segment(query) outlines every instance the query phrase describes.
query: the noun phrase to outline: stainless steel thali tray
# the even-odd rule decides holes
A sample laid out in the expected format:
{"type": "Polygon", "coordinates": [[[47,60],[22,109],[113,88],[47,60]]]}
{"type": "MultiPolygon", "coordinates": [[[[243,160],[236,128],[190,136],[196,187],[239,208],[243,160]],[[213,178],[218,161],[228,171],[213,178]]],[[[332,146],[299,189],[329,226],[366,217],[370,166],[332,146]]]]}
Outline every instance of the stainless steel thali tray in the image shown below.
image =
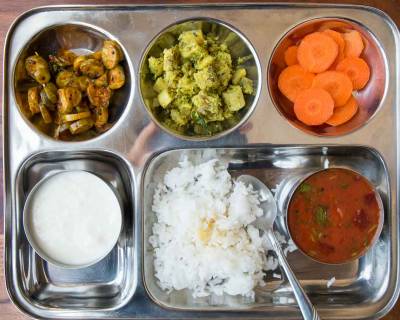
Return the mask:
{"type": "Polygon", "coordinates": [[[363,259],[340,268],[317,268],[298,253],[289,254],[289,261],[324,319],[380,318],[392,308],[399,294],[399,229],[398,225],[399,163],[399,72],[399,39],[397,27],[385,14],[372,8],[351,6],[264,4],[179,6],[82,6],[37,8],[24,14],[10,28],[5,47],[3,94],[5,219],[5,261],[6,283],[10,298],[21,311],[35,318],[68,319],[162,318],[167,319],[198,318],[253,318],[298,319],[300,314],[286,281],[271,280],[254,305],[237,311],[208,310],[200,302],[188,311],[181,311],[182,298],[167,298],[155,287],[149,272],[151,264],[147,241],[150,198],[153,179],[160,173],[160,165],[172,167],[183,153],[195,155],[214,151],[229,162],[232,172],[251,171],[272,187],[291,173],[335,165],[353,168],[368,176],[378,188],[385,205],[385,224],[379,242],[363,259]],[[158,32],[175,21],[198,16],[219,19],[237,28],[248,38],[260,58],[263,83],[257,107],[245,126],[225,137],[208,143],[183,141],[168,135],[151,125],[139,95],[137,79],[140,59],[147,45],[158,32]],[[307,20],[326,17],[350,19],[366,27],[377,39],[385,55],[387,79],[384,99],[378,112],[367,125],[345,136],[325,138],[309,135],[290,125],[276,110],[268,93],[266,72],[272,51],[283,35],[293,27],[307,20]],[[22,117],[17,107],[13,90],[13,70],[19,54],[29,40],[39,32],[51,26],[72,23],[87,25],[119,40],[129,55],[132,75],[131,88],[133,97],[111,132],[89,141],[69,143],[51,140],[37,133],[22,117]],[[40,260],[29,246],[21,226],[22,207],[28,192],[39,179],[56,171],[70,168],[84,169],[100,174],[124,195],[124,231],[112,253],[96,265],[81,272],[59,269],[40,260]],[[338,280],[330,289],[326,288],[326,281],[334,275],[338,280]],[[202,149],[218,146],[217,150],[202,149]],[[159,151],[173,149],[164,153],[159,151]]]}

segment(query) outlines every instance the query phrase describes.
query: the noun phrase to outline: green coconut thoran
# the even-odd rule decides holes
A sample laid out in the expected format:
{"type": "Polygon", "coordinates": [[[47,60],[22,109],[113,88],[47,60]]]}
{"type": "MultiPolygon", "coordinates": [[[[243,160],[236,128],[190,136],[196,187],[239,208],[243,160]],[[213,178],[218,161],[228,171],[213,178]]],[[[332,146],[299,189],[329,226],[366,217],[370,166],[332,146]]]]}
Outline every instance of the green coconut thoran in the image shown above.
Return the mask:
{"type": "Polygon", "coordinates": [[[178,38],[177,44],[164,50],[159,57],[149,56],[148,61],[148,67],[151,75],[155,97],[148,104],[155,115],[162,123],[173,130],[184,134],[199,135],[211,135],[232,126],[240,120],[239,111],[245,107],[246,103],[245,96],[254,94],[253,81],[247,77],[246,69],[237,64],[233,63],[231,55],[227,45],[219,42],[218,36],[212,33],[205,34],[200,30],[194,30],[181,33],[178,38]]]}

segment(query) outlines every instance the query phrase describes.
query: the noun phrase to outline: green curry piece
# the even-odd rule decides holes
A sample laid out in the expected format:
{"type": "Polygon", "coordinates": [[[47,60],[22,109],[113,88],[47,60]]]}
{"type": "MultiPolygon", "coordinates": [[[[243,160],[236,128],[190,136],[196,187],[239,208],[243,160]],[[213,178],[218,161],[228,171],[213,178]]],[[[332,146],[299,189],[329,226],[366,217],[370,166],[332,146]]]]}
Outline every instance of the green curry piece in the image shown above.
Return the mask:
{"type": "Polygon", "coordinates": [[[202,90],[191,99],[193,106],[193,108],[207,123],[217,121],[224,121],[225,119],[223,114],[222,103],[221,99],[219,95],[215,93],[207,92],[202,90]]]}
{"type": "Polygon", "coordinates": [[[185,95],[192,96],[198,93],[200,89],[199,88],[196,81],[191,77],[190,76],[185,74],[182,78],[179,79],[177,86],[177,93],[181,95],[185,95]]]}
{"type": "Polygon", "coordinates": [[[167,108],[171,102],[172,102],[174,98],[173,95],[170,90],[166,89],[163,89],[158,95],[158,100],[160,104],[163,108],[167,108]]]}
{"type": "Polygon", "coordinates": [[[219,51],[216,55],[214,64],[216,72],[219,78],[221,86],[221,90],[219,91],[223,91],[228,85],[232,77],[232,62],[231,55],[227,52],[219,51]]]}
{"type": "Polygon", "coordinates": [[[177,47],[178,46],[175,46],[168,49],[164,49],[163,54],[163,69],[166,73],[168,71],[179,70],[180,62],[180,58],[179,51],[177,47]]]}
{"type": "Polygon", "coordinates": [[[230,85],[228,89],[224,92],[222,94],[224,102],[227,107],[230,111],[237,111],[241,109],[245,106],[245,101],[241,87],[237,85],[230,85]]]}
{"type": "Polygon", "coordinates": [[[164,65],[164,61],[163,56],[159,57],[160,58],[151,57],[148,59],[149,67],[150,72],[154,75],[154,78],[156,78],[163,74],[164,68],[163,70],[164,65]]]}
{"type": "Polygon", "coordinates": [[[246,77],[246,69],[242,68],[237,68],[233,74],[232,79],[232,84],[236,85],[239,84],[241,80],[245,77],[246,77]]]}
{"type": "Polygon", "coordinates": [[[207,67],[207,68],[200,70],[194,74],[194,79],[196,83],[197,86],[202,90],[216,90],[220,87],[220,83],[219,78],[217,74],[212,66],[207,67]]]}
{"type": "Polygon", "coordinates": [[[201,30],[193,30],[191,31],[186,31],[181,34],[178,39],[179,41],[178,48],[179,46],[179,51],[183,59],[187,59],[198,60],[206,55],[207,55],[207,51],[204,46],[205,39],[201,30]]]}
{"type": "Polygon", "coordinates": [[[254,93],[254,88],[253,81],[250,79],[246,77],[245,77],[240,80],[240,85],[244,94],[246,94],[250,95],[254,93]]]}

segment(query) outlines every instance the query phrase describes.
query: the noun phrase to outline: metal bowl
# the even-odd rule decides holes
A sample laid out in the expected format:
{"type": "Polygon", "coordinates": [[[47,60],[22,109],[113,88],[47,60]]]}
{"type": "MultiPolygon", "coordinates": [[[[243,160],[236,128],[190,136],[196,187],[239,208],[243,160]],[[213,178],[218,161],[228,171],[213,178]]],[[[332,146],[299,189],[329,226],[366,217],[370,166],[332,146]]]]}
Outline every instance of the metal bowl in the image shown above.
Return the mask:
{"type": "Polygon", "coordinates": [[[117,235],[111,244],[111,241],[107,250],[104,250],[104,254],[85,264],[74,265],[70,264],[66,264],[55,259],[46,253],[40,246],[33,235],[33,229],[31,217],[31,212],[34,199],[37,193],[43,185],[56,176],[68,172],[78,172],[81,170],[64,170],[54,174],[46,176],[35,185],[29,193],[27,197],[24,205],[22,217],[23,219],[23,228],[29,243],[36,253],[44,260],[56,266],[66,269],[79,269],[91,266],[97,263],[106,257],[112,250],[117,242],[122,229],[123,220],[122,213],[122,202],[118,194],[112,185],[100,177],[89,171],[82,171],[94,176],[102,183],[106,184],[114,195],[119,205],[119,213],[121,216],[121,224],[117,235]]]}
{"type": "Polygon", "coordinates": [[[255,50],[248,39],[239,31],[232,26],[226,23],[216,19],[199,17],[180,21],[168,26],[155,36],[143,53],[140,64],[140,84],[139,84],[141,99],[150,117],[161,129],[174,136],[185,140],[198,141],[203,141],[220,138],[232,132],[244,124],[249,118],[256,107],[261,88],[261,69],[259,60],[255,50]],[[151,89],[153,85],[153,80],[149,73],[147,62],[149,56],[159,56],[165,48],[169,47],[167,39],[175,38],[183,31],[196,29],[200,29],[206,33],[211,30],[217,34],[222,42],[226,41],[232,57],[234,61],[238,58],[247,56],[252,57],[241,65],[247,70],[247,76],[254,81],[255,95],[245,95],[246,102],[246,106],[239,111],[240,119],[237,123],[230,127],[228,127],[222,131],[212,135],[195,135],[183,134],[173,130],[162,124],[153,112],[149,103],[155,97],[155,93],[151,89]]]}
{"type": "Polygon", "coordinates": [[[377,112],[382,104],[387,90],[387,76],[388,72],[386,58],[378,41],[372,33],[364,26],[356,22],[346,19],[322,18],[308,21],[301,24],[288,31],[278,43],[273,52],[270,60],[267,74],[268,80],[268,89],[272,100],[278,112],[294,126],[299,129],[307,133],[319,136],[337,136],[349,133],[361,127],[369,121],[377,112]],[[365,47],[361,56],[368,64],[371,70],[370,80],[362,90],[358,90],[354,95],[358,102],[359,106],[359,110],[355,116],[347,122],[337,127],[327,125],[313,126],[309,126],[304,124],[297,119],[293,110],[293,103],[286,98],[278,89],[278,78],[281,72],[286,66],[284,59],[284,52],[289,46],[297,44],[304,36],[315,31],[329,28],[338,31],[342,31],[351,29],[356,30],[362,35],[365,47]]]}
{"type": "Polygon", "coordinates": [[[298,250],[308,257],[317,262],[322,264],[331,265],[338,265],[345,264],[358,259],[365,255],[368,250],[376,243],[382,230],[384,222],[384,208],[382,200],[380,194],[370,181],[364,176],[358,172],[347,168],[339,168],[344,169],[362,177],[369,185],[371,189],[374,193],[377,200],[378,205],[379,209],[379,224],[371,241],[369,245],[357,255],[345,261],[336,263],[330,263],[318,260],[316,257],[310,255],[306,252],[301,249],[297,244],[294,238],[292,237],[288,222],[288,214],[289,208],[292,198],[299,186],[309,178],[314,175],[327,170],[334,169],[340,167],[331,167],[329,168],[321,169],[302,176],[298,176],[291,179],[285,187],[288,192],[284,200],[283,209],[286,230],[296,246],[298,250]]]}
{"type": "MultiPolygon", "coordinates": [[[[83,55],[92,53],[101,49],[104,40],[109,39],[117,40],[113,36],[105,31],[91,25],[74,23],[51,26],[41,31],[30,40],[19,54],[14,69],[13,77],[14,81],[14,93],[16,102],[23,117],[27,122],[31,128],[43,137],[54,139],[51,135],[46,132],[45,128],[40,129],[32,123],[29,108],[27,102],[27,91],[29,84],[29,79],[26,78],[24,62],[27,57],[33,54],[37,53],[47,60],[47,55],[56,53],[61,49],[71,50],[78,55],[83,55]]],[[[124,53],[124,60],[120,63],[123,67],[125,72],[125,84],[121,89],[115,90],[109,106],[109,123],[113,126],[121,117],[128,105],[130,106],[134,91],[132,87],[133,79],[133,69],[127,53],[123,46],[119,43],[124,53]]],[[[98,133],[88,136],[83,134],[75,136],[73,140],[88,140],[111,132],[113,128],[109,128],[105,133],[98,133]]]]}

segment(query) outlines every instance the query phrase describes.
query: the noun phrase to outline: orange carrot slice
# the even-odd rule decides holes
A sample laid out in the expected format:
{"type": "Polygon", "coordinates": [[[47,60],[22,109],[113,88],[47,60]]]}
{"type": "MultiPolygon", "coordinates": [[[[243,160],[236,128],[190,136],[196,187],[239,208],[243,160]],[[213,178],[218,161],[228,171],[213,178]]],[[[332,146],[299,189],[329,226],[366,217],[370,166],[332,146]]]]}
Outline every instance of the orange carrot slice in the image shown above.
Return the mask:
{"type": "Polygon", "coordinates": [[[301,66],[309,72],[318,73],[322,72],[328,69],[332,64],[335,60],[337,56],[339,51],[337,43],[330,37],[326,34],[322,32],[314,32],[304,37],[299,46],[298,51],[297,58],[301,66]]]}
{"type": "Polygon", "coordinates": [[[333,64],[334,65],[335,65],[344,58],[345,41],[341,33],[338,32],[330,29],[327,29],[323,31],[323,32],[333,39],[338,45],[338,55],[335,60],[333,64]]]}
{"type": "Polygon", "coordinates": [[[285,51],[284,56],[284,58],[287,65],[289,66],[293,65],[298,64],[297,55],[298,46],[291,46],[285,51]]]}
{"type": "Polygon", "coordinates": [[[362,37],[359,32],[355,30],[351,30],[351,31],[343,33],[343,37],[345,41],[345,46],[344,53],[345,57],[359,57],[362,52],[364,48],[364,44],[362,38],[362,37]]]}
{"type": "Polygon", "coordinates": [[[345,73],[351,80],[353,84],[353,89],[358,90],[363,89],[368,82],[370,77],[370,69],[367,63],[362,58],[352,57],[343,59],[337,66],[335,70],[345,73]]]}
{"type": "Polygon", "coordinates": [[[316,125],[320,125],[324,123],[332,116],[334,107],[334,101],[330,94],[326,90],[319,88],[311,88],[303,91],[298,95],[295,101],[294,106],[294,111],[298,119],[305,124],[312,126],[316,125]]]}
{"type": "Polygon", "coordinates": [[[344,73],[336,71],[326,71],[315,76],[313,82],[312,87],[325,89],[332,97],[334,101],[336,107],[344,105],[347,102],[351,95],[353,90],[353,86],[351,81],[349,77],[344,73]]]}
{"type": "Polygon", "coordinates": [[[305,70],[299,65],[295,65],[285,68],[280,74],[278,80],[278,87],[282,94],[286,96],[290,101],[294,102],[298,94],[302,91],[311,87],[315,75],[305,70]]]}
{"type": "Polygon", "coordinates": [[[334,109],[333,114],[326,122],[328,124],[332,126],[338,126],[347,122],[357,113],[358,109],[358,105],[356,99],[352,96],[351,96],[345,105],[338,107],[334,109]]]}

